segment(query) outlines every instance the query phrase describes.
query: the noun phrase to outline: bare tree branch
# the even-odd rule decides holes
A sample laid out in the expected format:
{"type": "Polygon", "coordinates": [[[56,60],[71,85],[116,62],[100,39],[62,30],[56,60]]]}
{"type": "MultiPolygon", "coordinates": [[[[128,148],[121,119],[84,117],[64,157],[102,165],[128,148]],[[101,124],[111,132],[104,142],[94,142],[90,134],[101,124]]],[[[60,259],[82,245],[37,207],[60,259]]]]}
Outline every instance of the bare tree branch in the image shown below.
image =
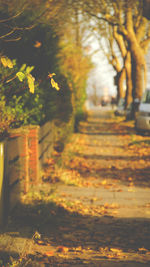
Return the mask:
{"type": "Polygon", "coordinates": [[[1,18],[0,23],[4,23],[14,19],[18,17],[23,13],[24,9],[22,10],[18,13],[17,14],[6,19],[2,19],[1,18]]]}

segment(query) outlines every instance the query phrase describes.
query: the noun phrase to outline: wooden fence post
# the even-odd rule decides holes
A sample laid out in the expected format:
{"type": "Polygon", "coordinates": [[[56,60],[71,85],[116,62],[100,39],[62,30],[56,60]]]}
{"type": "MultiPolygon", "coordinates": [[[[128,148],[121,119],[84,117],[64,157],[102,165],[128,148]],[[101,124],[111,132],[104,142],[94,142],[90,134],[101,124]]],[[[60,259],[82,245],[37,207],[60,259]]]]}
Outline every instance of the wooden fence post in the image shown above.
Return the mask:
{"type": "Polygon", "coordinates": [[[29,167],[29,181],[30,185],[33,184],[37,184],[39,180],[39,155],[38,138],[39,126],[30,126],[29,128],[28,143],[29,163],[28,161],[29,167]]]}

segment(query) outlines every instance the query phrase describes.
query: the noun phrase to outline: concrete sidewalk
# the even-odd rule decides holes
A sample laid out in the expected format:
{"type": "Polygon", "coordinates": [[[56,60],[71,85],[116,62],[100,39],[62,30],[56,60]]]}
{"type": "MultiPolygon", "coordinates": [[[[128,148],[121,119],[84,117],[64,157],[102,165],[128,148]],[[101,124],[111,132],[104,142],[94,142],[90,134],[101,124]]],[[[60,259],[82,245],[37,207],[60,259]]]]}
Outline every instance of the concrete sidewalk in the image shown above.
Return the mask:
{"type": "Polygon", "coordinates": [[[36,188],[34,193],[36,197],[32,203],[24,205],[12,217],[10,223],[0,235],[0,266],[12,266],[7,264],[17,260],[17,266],[56,266],[67,267],[71,266],[106,267],[150,267],[150,259],[150,174],[149,149],[147,146],[140,154],[139,148],[130,149],[129,145],[133,139],[136,141],[150,140],[150,137],[137,137],[130,133],[128,125],[122,123],[119,129],[117,123],[110,118],[109,111],[104,111],[100,114],[97,110],[95,115],[90,116],[87,122],[83,122],[80,126],[80,133],[74,134],[71,141],[67,145],[63,155],[65,162],[64,167],[61,171],[63,176],[68,180],[77,174],[77,179],[81,180],[80,186],[76,186],[69,184],[58,183],[54,184],[48,183],[41,185],[41,188],[36,188]],[[39,237],[35,239],[35,232],[39,232],[39,237]],[[43,197],[39,199],[40,193],[43,197]]]}

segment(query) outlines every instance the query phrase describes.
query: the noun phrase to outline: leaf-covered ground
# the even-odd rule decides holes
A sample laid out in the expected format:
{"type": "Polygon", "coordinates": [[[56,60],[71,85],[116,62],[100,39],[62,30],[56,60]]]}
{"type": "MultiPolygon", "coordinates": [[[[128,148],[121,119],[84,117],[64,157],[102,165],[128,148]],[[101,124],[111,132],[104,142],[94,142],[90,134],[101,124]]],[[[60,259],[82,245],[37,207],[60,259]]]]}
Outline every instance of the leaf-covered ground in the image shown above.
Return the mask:
{"type": "Polygon", "coordinates": [[[146,266],[150,266],[150,160],[150,136],[145,136],[135,135],[133,122],[127,122],[122,118],[115,118],[107,111],[100,113],[94,113],[89,116],[87,121],[80,124],[79,133],[75,133],[65,148],[61,156],[56,151],[48,161],[42,175],[42,180],[40,185],[32,190],[28,195],[22,198],[22,202],[11,216],[9,224],[0,236],[0,266],[74,266],[123,267],[127,266],[131,267],[146,266]]]}

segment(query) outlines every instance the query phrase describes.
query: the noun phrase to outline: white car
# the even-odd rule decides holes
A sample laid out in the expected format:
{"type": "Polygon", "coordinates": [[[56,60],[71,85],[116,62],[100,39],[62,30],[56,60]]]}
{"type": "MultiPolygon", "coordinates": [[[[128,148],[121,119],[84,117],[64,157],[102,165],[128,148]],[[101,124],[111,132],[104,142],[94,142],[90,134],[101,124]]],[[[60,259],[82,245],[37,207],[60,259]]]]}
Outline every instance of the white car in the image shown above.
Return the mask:
{"type": "Polygon", "coordinates": [[[135,128],[137,132],[145,132],[150,131],[150,89],[146,89],[144,93],[141,101],[139,106],[139,110],[136,116],[135,123],[135,128]]]}

